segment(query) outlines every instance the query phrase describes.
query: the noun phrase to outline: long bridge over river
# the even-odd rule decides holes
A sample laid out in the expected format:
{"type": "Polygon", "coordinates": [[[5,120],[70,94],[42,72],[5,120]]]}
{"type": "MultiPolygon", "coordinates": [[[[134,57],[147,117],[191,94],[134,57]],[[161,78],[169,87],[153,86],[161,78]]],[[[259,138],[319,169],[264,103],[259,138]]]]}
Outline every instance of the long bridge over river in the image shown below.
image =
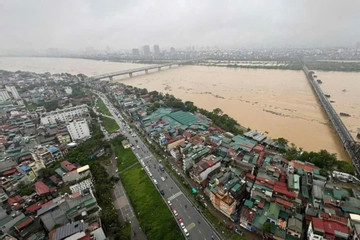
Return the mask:
{"type": "Polygon", "coordinates": [[[328,99],[323,92],[317,82],[314,78],[314,72],[309,70],[304,64],[303,66],[303,70],[306,76],[314,91],[317,96],[320,103],[326,113],[336,132],[340,138],[345,149],[349,155],[356,170],[359,175],[360,173],[360,145],[354,139],[332,106],[328,99]]]}
{"type": "Polygon", "coordinates": [[[141,72],[148,73],[149,70],[153,70],[156,69],[159,71],[167,69],[174,67],[178,67],[188,63],[191,63],[198,60],[187,60],[185,61],[179,61],[170,63],[162,64],[156,64],[148,66],[131,69],[114,72],[108,73],[103,74],[90,77],[89,80],[99,80],[108,78],[111,81],[113,77],[123,75],[127,75],[130,77],[132,77],[134,73],[141,72]]]}

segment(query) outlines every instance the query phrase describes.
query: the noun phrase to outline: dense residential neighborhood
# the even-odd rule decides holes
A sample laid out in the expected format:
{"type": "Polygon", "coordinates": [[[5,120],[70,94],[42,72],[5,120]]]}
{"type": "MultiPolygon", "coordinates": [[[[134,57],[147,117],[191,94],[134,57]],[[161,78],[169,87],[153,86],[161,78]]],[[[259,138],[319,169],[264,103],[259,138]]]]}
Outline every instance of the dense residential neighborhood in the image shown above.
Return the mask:
{"type": "MultiPolygon", "coordinates": [[[[324,162],[330,162],[333,156],[326,153],[312,153],[304,160],[306,153],[295,152],[294,147],[287,146],[285,139],[271,139],[264,133],[242,127],[218,108],[211,112],[196,107],[192,102],[183,102],[170,95],[147,91],[122,84],[103,81],[90,81],[83,75],[17,72],[0,71],[0,107],[1,115],[0,138],[0,192],[1,208],[0,221],[1,239],[129,239],[142,232],[150,239],[156,239],[150,235],[159,230],[147,227],[139,205],[134,196],[134,189],[129,189],[129,176],[123,173],[138,166],[142,177],[152,182],[146,187],[155,194],[165,214],[171,216],[170,226],[175,226],[174,235],[179,239],[192,236],[200,220],[186,225],[171,201],[183,193],[191,203],[183,208],[194,208],[216,233],[209,238],[254,239],[360,239],[360,182],[351,168],[344,172],[335,163],[324,166],[324,162]],[[118,187],[128,194],[129,212],[134,211],[139,230],[132,229],[126,234],[122,232],[129,220],[117,205],[116,192],[118,187]],[[169,195],[148,168],[153,167],[158,172],[168,172],[180,189],[179,194],[169,195]],[[147,165],[147,158],[154,155],[158,161],[153,166],[147,165]],[[115,169],[111,167],[112,160],[115,164],[115,169]]],[[[167,175],[162,175],[161,181],[167,183],[167,175]]]]}

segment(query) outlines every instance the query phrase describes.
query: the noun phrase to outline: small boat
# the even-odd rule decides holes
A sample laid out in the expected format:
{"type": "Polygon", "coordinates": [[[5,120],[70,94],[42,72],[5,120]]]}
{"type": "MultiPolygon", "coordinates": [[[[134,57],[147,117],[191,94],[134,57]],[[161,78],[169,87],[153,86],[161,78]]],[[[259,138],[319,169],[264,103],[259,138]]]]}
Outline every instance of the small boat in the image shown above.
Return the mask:
{"type": "Polygon", "coordinates": [[[330,98],[331,96],[329,94],[325,94],[325,97],[330,98]]]}
{"type": "Polygon", "coordinates": [[[346,89],[341,90],[344,92],[346,92],[346,89]]]}
{"type": "Polygon", "coordinates": [[[335,103],[335,101],[331,100],[330,103],[335,103]]]}
{"type": "Polygon", "coordinates": [[[359,138],[360,140],[360,128],[358,128],[357,138],[359,138]]]}
{"type": "Polygon", "coordinates": [[[318,84],[322,84],[322,81],[319,79],[317,80],[318,84]]]}
{"type": "Polygon", "coordinates": [[[350,114],[342,112],[338,113],[340,114],[340,116],[348,117],[352,116],[350,114]]]}

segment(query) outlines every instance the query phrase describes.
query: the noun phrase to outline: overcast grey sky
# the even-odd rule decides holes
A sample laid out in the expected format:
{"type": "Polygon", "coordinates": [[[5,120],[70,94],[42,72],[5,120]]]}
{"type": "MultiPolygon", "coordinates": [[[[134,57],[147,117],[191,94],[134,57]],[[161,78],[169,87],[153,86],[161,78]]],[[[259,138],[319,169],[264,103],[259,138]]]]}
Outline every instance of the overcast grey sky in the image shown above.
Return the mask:
{"type": "Polygon", "coordinates": [[[353,46],[360,40],[360,0],[239,0],[235,1],[225,0],[140,0],[61,0],[55,1],[45,0],[41,1],[29,0],[0,0],[0,51],[16,49],[40,49],[54,48],[76,50],[81,50],[87,47],[99,48],[103,49],[108,46],[112,49],[128,49],[146,44],[160,44],[160,47],[214,46],[225,48],[296,47],[353,46]]]}

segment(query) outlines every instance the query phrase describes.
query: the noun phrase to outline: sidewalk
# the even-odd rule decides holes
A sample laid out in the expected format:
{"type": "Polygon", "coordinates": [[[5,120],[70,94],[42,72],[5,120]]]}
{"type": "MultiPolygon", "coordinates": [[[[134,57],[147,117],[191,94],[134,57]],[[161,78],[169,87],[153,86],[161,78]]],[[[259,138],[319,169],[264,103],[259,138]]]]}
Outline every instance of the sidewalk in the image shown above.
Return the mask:
{"type": "MultiPolygon", "coordinates": [[[[114,202],[114,206],[118,212],[121,217],[121,221],[124,222],[128,221],[131,223],[132,239],[137,240],[147,240],[146,236],[142,230],[139,223],[137,219],[134,211],[127,196],[124,188],[120,179],[115,185],[113,192],[114,202]]],[[[112,153],[111,162],[108,166],[104,165],[110,177],[114,176],[118,177],[118,173],[116,171],[117,167],[117,163],[115,157],[115,153],[114,148],[111,144],[112,153]]]]}

